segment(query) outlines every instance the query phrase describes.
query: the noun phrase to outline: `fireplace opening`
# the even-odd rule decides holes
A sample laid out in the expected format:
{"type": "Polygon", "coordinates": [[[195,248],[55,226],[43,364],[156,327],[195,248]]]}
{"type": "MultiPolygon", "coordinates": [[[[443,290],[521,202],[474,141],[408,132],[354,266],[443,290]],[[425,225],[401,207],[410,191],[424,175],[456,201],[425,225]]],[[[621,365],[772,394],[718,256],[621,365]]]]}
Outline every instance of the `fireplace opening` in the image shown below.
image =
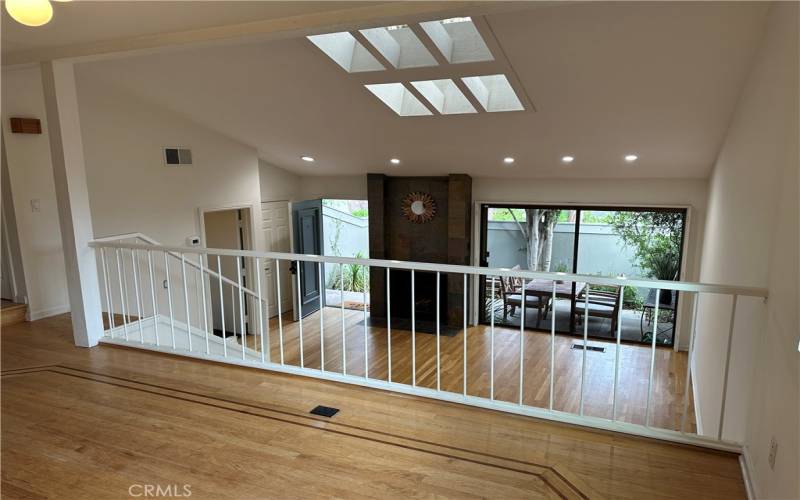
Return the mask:
{"type": "MultiPolygon", "coordinates": [[[[427,333],[436,333],[436,272],[414,271],[414,294],[416,331],[427,333]]],[[[401,329],[410,329],[411,319],[411,271],[403,270],[391,270],[390,281],[391,312],[392,326],[401,329]]],[[[444,329],[447,322],[447,274],[440,274],[440,294],[439,298],[441,333],[444,333],[444,329]]]]}

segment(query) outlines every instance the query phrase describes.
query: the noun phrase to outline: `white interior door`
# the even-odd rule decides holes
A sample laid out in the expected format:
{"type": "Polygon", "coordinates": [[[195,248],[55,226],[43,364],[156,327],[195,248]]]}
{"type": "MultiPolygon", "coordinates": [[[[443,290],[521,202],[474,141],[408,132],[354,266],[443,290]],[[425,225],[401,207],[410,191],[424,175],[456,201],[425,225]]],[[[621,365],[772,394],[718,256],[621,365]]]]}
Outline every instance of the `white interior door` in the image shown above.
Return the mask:
{"type": "MultiPolygon", "coordinates": [[[[262,225],[266,247],[266,251],[279,252],[290,252],[290,233],[289,206],[288,201],[262,202],[262,225]]],[[[265,291],[269,299],[269,318],[278,315],[275,261],[270,259],[263,263],[264,273],[265,291]]],[[[292,298],[291,275],[289,269],[289,261],[280,261],[280,275],[281,313],[292,310],[292,298]]]]}

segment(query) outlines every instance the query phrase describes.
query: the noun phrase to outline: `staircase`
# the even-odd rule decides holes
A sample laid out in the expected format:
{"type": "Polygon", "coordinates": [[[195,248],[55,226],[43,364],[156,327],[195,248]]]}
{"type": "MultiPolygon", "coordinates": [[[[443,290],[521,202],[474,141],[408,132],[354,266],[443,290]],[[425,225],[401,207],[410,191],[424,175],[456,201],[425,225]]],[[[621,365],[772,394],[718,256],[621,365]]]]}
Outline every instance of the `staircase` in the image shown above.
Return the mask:
{"type": "Polygon", "coordinates": [[[27,304],[19,304],[6,300],[2,300],[2,305],[0,309],[0,325],[4,327],[24,322],[26,321],[27,304]]]}

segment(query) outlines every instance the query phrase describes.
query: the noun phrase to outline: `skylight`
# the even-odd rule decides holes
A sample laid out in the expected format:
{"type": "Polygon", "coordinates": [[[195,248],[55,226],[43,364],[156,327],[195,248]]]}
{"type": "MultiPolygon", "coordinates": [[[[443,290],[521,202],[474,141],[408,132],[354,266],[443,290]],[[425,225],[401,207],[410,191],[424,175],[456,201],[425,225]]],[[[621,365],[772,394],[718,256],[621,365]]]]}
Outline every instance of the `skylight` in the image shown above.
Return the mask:
{"type": "Polygon", "coordinates": [[[507,79],[505,75],[501,74],[483,76],[467,77],[461,78],[464,83],[487,112],[520,111],[525,109],[507,79]]]}
{"type": "Polygon", "coordinates": [[[399,69],[437,65],[437,62],[408,25],[395,25],[385,27],[365,29],[359,31],[394,67],[399,69]]]}
{"type": "Polygon", "coordinates": [[[386,84],[368,84],[364,86],[391,109],[401,116],[419,116],[432,115],[431,111],[400,83],[388,83],[386,84]]]}
{"type": "Polygon", "coordinates": [[[495,60],[470,17],[458,17],[443,20],[423,22],[420,25],[438,48],[448,62],[453,63],[488,61],[495,60]]]}
{"type": "Polygon", "coordinates": [[[416,81],[410,82],[431,104],[440,114],[451,114],[477,113],[474,107],[464,95],[453,81],[449,79],[441,79],[439,80],[416,81]]]}
{"type": "Polygon", "coordinates": [[[345,70],[350,73],[383,70],[385,69],[381,63],[360,43],[348,32],[339,32],[324,34],[307,36],[309,40],[345,70]]]}

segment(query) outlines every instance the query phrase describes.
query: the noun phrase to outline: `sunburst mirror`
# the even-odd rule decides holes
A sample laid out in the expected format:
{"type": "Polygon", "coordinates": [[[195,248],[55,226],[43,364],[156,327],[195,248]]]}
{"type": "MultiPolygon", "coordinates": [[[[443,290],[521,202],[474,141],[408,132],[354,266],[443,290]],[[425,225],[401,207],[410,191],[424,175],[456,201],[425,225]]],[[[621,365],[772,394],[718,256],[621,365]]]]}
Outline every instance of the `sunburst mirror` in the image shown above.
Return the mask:
{"type": "Polygon", "coordinates": [[[410,221],[419,224],[429,222],[435,216],[436,210],[436,204],[434,199],[429,194],[420,192],[411,192],[403,199],[401,208],[404,216],[410,221]]]}

